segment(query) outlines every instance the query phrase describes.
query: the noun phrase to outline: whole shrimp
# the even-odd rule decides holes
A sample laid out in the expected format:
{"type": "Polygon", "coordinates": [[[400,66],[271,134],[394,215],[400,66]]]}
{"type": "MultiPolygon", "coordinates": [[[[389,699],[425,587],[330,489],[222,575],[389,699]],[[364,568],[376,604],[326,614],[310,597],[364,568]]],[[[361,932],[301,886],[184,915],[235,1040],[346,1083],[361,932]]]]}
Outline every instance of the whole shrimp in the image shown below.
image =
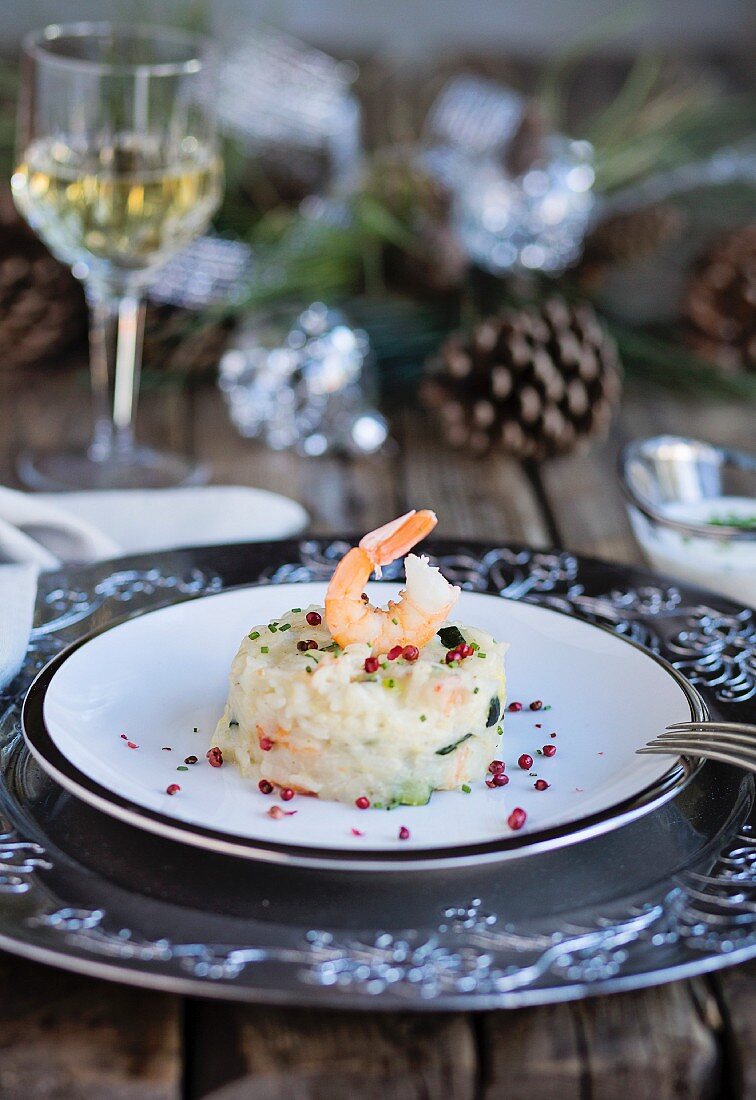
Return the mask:
{"type": "Polygon", "coordinates": [[[437,516],[430,510],[412,511],[364,536],[357,547],[351,548],[338,564],[328,588],[325,601],[326,623],[335,641],[342,647],[357,642],[371,645],[375,653],[385,652],[397,645],[422,647],[432,638],[458,599],[460,589],[446,581],[437,568],[430,566],[427,559],[407,553],[436,526],[437,516]],[[363,590],[372,573],[405,554],[406,587],[400,594],[399,601],[390,601],[385,609],[369,604],[363,590]]]}

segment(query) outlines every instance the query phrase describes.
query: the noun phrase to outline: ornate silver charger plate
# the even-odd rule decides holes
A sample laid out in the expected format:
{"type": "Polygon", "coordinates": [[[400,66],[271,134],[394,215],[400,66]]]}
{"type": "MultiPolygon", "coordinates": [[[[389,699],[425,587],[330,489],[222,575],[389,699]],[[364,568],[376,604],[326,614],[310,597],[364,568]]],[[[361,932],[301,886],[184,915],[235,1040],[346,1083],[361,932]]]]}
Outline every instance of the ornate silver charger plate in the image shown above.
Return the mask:
{"type": "MultiPolygon", "coordinates": [[[[753,780],[729,767],[708,763],[689,772],[672,793],[639,818],[561,850],[544,850],[501,864],[425,871],[422,875],[335,872],[256,863],[196,850],[134,829],[79,801],[44,775],[24,747],[19,721],[24,694],[38,671],[74,640],[130,612],[149,609],[242,584],[323,580],[351,541],[309,540],[167,552],[43,576],[34,631],[24,670],[0,699],[0,946],[46,962],[113,979],[208,996],[260,1001],[369,1008],[478,1009],[548,1002],[657,983],[716,968],[756,955],[756,846],[752,832],[753,780]]],[[[446,575],[467,589],[537,603],[610,628],[667,660],[697,688],[714,718],[753,720],[756,691],[756,617],[721,597],[667,584],[651,574],[574,556],[512,547],[436,541],[432,551],[446,575]]]]}

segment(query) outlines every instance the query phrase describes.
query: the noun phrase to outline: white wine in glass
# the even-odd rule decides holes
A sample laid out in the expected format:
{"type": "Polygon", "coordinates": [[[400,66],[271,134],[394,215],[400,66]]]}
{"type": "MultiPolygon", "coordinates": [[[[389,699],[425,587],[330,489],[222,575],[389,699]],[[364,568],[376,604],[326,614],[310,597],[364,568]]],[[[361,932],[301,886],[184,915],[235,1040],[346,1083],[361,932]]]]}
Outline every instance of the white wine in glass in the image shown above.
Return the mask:
{"type": "Polygon", "coordinates": [[[86,451],[22,455],[18,472],[26,483],[38,488],[157,487],[198,480],[199,470],[186,459],[136,444],[134,432],[144,314],[143,295],[157,268],[205,230],[221,199],[223,173],[217,147],[212,91],[214,51],[204,40],[174,30],[152,27],[121,28],[107,24],[53,25],[25,40],[17,163],[11,182],[17,207],[35,231],[84,284],[91,313],[90,351],[95,412],[94,439],[86,451]]]}

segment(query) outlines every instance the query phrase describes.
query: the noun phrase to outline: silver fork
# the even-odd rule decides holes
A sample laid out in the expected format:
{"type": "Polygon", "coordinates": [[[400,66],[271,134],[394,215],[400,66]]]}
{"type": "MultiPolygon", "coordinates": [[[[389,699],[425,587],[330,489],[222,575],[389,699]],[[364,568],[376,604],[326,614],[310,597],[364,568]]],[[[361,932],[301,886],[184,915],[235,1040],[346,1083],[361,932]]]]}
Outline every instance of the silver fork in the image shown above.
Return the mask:
{"type": "Polygon", "coordinates": [[[670,724],[665,731],[636,752],[640,754],[667,753],[702,757],[734,765],[756,773],[756,726],[750,724],[707,721],[697,722],[682,722],[670,724]]]}

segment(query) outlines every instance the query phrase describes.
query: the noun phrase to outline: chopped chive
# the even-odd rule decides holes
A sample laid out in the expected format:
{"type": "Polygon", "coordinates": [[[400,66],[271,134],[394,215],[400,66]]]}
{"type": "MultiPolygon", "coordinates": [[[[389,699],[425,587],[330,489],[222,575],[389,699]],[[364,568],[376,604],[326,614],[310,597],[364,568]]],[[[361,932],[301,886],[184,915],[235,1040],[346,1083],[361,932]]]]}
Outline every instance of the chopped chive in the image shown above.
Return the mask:
{"type": "Polygon", "coordinates": [[[281,624],[280,631],[283,632],[287,631],[291,629],[291,624],[289,623],[281,624]]]}
{"type": "Polygon", "coordinates": [[[471,793],[471,787],[467,784],[463,784],[461,788],[462,791],[467,794],[471,793]]]}
{"type": "Polygon", "coordinates": [[[312,666],[307,665],[305,670],[307,674],[312,674],[313,671],[312,666]]]}
{"type": "Polygon", "coordinates": [[[292,613],[301,613],[302,609],[298,607],[296,607],[291,609],[292,611],[292,613]]]}
{"type": "Polygon", "coordinates": [[[278,624],[274,623],[272,623],[268,625],[268,630],[272,633],[274,633],[278,631],[278,624]]]}
{"type": "Polygon", "coordinates": [[[380,663],[380,667],[383,669],[389,668],[388,667],[388,662],[385,661],[380,663]]]}
{"type": "Polygon", "coordinates": [[[395,687],[395,682],[393,678],[383,680],[383,686],[389,689],[395,687]]]}
{"type": "Polygon", "coordinates": [[[261,646],[261,653],[264,654],[268,654],[269,652],[269,647],[267,646],[261,646]]]}
{"type": "Polygon", "coordinates": [[[549,704],[542,708],[545,711],[549,711],[552,709],[552,705],[549,704]]]}
{"type": "Polygon", "coordinates": [[[477,654],[478,658],[485,659],[487,656],[487,654],[483,652],[478,652],[477,654]]]}
{"type": "Polygon", "coordinates": [[[537,749],[536,751],[538,756],[539,755],[542,756],[543,754],[542,750],[541,749],[537,749]]]}
{"type": "Polygon", "coordinates": [[[189,770],[187,766],[181,765],[176,768],[177,771],[187,771],[189,770]]]}
{"type": "Polygon", "coordinates": [[[480,688],[476,686],[473,691],[473,694],[478,694],[480,690],[480,688]]]}
{"type": "Polygon", "coordinates": [[[198,727],[193,727],[193,732],[196,733],[198,732],[198,727]]]}
{"type": "Polygon", "coordinates": [[[256,640],[260,637],[260,633],[256,631],[252,631],[248,636],[250,640],[256,640]]]}
{"type": "Polygon", "coordinates": [[[391,619],[393,620],[391,620],[394,625],[399,625],[399,623],[398,619],[394,618],[391,619]]]}
{"type": "Polygon", "coordinates": [[[383,806],[381,802],[373,802],[373,807],[377,809],[383,808],[383,806]]]}
{"type": "Polygon", "coordinates": [[[503,729],[501,725],[497,726],[497,734],[501,736],[502,734],[503,736],[503,729]]]}
{"type": "Polygon", "coordinates": [[[425,722],[427,720],[427,716],[425,714],[421,714],[420,716],[420,720],[421,722],[425,722]]]}

